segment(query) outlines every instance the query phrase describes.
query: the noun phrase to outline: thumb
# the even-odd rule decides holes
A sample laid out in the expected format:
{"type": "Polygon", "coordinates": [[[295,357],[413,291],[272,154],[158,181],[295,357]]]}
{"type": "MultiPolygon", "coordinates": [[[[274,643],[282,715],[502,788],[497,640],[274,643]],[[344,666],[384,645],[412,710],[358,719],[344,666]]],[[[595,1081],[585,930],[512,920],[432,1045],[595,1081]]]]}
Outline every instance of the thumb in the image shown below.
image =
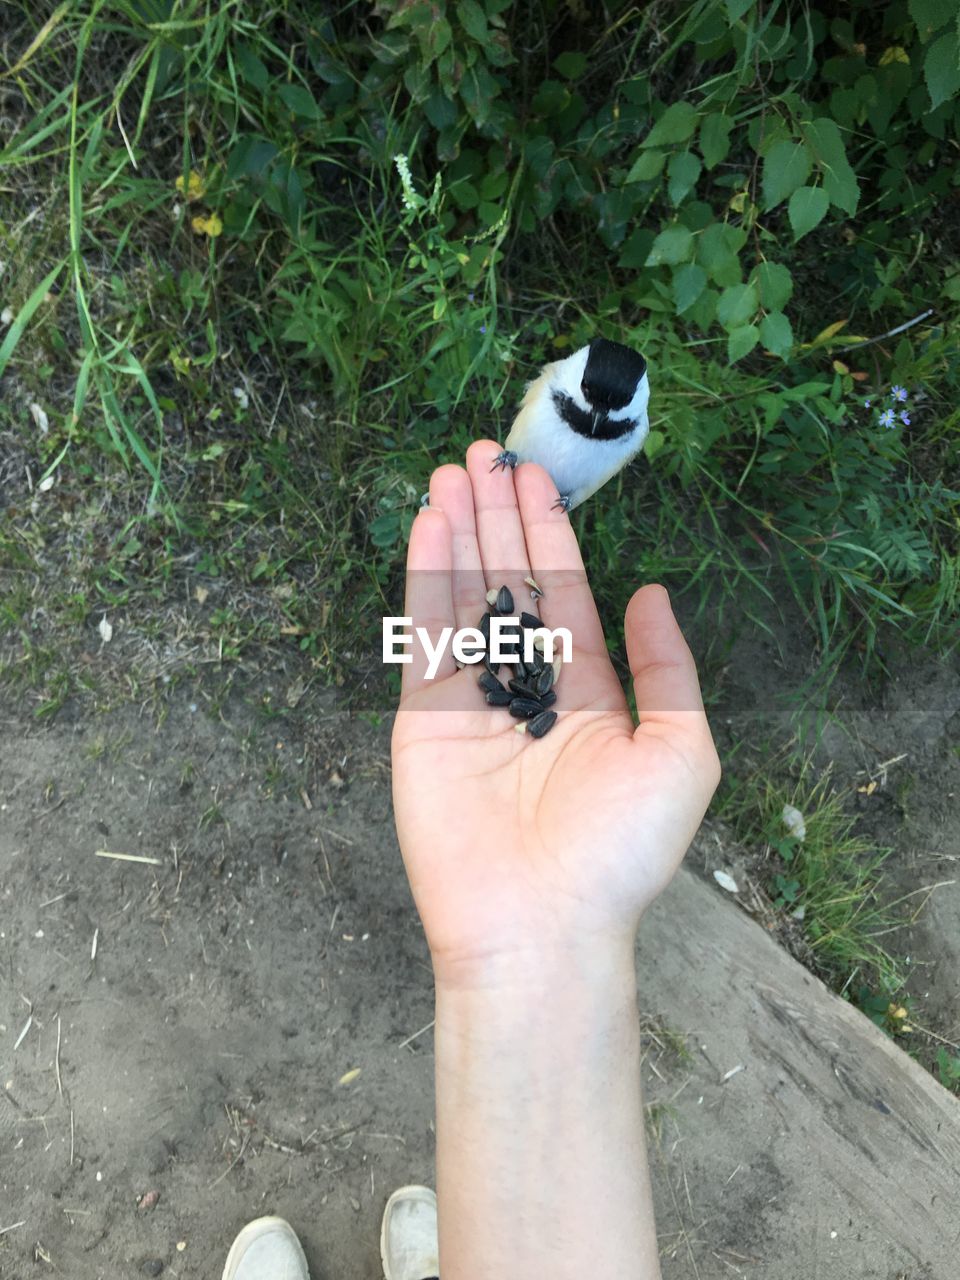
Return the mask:
{"type": "Polygon", "coordinates": [[[627,654],[633,681],[640,724],[659,723],[690,728],[692,717],[702,717],[706,729],[705,716],[695,662],[674,616],[666,588],[658,584],[644,586],[633,595],[626,610],[625,631],[627,654]]]}

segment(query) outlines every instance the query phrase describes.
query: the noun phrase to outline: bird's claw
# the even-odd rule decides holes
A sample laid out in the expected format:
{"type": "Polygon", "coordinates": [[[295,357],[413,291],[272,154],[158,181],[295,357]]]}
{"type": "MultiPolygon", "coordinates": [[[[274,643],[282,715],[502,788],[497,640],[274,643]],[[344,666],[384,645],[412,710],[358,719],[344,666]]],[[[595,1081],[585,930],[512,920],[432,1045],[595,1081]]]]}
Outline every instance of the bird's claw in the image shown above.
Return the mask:
{"type": "Polygon", "coordinates": [[[508,465],[511,469],[515,469],[519,461],[517,453],[507,450],[502,450],[493,461],[493,464],[490,469],[492,473],[498,466],[504,471],[508,465]]]}
{"type": "Polygon", "coordinates": [[[551,509],[561,509],[565,512],[569,512],[572,503],[572,499],[570,495],[560,494],[551,509]]]}

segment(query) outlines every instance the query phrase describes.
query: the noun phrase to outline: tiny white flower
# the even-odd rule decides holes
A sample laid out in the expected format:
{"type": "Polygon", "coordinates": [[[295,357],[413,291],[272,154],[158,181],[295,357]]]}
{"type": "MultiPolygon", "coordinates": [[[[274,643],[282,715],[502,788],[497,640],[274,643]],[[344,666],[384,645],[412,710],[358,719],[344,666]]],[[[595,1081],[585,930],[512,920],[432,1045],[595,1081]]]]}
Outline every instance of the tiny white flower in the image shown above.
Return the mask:
{"type": "Polygon", "coordinates": [[[109,643],[112,638],[113,632],[112,625],[104,614],[98,626],[98,630],[104,643],[109,643]]]}
{"type": "Polygon", "coordinates": [[[2,312],[0,312],[0,325],[6,327],[10,325],[14,318],[14,313],[12,308],[8,306],[4,308],[2,312]]]}
{"type": "Polygon", "coordinates": [[[37,486],[38,492],[46,492],[52,487],[55,482],[55,472],[42,480],[37,486]]]}
{"type": "Polygon", "coordinates": [[[232,390],[232,394],[238,402],[240,408],[244,410],[249,407],[249,396],[246,390],[241,386],[235,386],[232,390]]]}

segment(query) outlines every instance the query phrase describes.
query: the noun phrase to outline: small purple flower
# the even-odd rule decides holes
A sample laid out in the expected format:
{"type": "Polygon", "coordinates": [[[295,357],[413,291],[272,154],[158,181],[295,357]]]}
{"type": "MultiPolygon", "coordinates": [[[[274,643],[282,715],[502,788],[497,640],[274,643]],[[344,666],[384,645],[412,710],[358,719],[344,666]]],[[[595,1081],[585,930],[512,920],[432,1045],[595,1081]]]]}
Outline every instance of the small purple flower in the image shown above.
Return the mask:
{"type": "Polygon", "coordinates": [[[878,420],[880,425],[887,428],[893,428],[895,425],[894,411],[888,408],[881,413],[878,420]]]}
{"type": "Polygon", "coordinates": [[[486,326],[485,324],[480,326],[480,331],[481,335],[486,333],[486,326]]]}
{"type": "Polygon", "coordinates": [[[901,411],[899,415],[901,422],[906,426],[910,425],[911,420],[907,411],[901,411]]]}
{"type": "Polygon", "coordinates": [[[473,302],[475,297],[475,293],[471,292],[469,293],[468,294],[468,301],[473,302]]]}
{"type": "Polygon", "coordinates": [[[871,406],[871,401],[869,398],[864,400],[864,408],[868,410],[871,406]]]}
{"type": "Polygon", "coordinates": [[[891,389],[891,396],[895,401],[904,402],[907,400],[908,396],[907,390],[903,387],[899,385],[894,385],[891,389]]]}

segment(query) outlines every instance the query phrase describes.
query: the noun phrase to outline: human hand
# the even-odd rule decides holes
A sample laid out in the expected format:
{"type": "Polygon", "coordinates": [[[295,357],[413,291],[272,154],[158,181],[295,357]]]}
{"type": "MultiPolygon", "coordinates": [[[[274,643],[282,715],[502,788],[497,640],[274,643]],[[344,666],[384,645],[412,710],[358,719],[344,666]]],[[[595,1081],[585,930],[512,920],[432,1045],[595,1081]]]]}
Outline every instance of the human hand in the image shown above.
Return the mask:
{"type": "Polygon", "coordinates": [[[645,586],[635,593],[626,611],[626,643],[640,723],[635,729],[610,657],[568,514],[551,508],[557,491],[544,468],[524,463],[514,473],[490,470],[500,446],[481,440],[467,450],[467,467],[443,466],[431,476],[430,505],[416,516],[408,549],[405,612],[435,640],[443,626],[473,627],[486,609],[485,589],[508,583],[519,611],[528,597],[522,578],[530,574],[546,588],[538,608],[545,627],[570,629],[574,650],[557,683],[559,719],[547,736],[536,741],[514,731],[515,720],[486,704],[476,682],[483,666],[457,668],[448,648],[434,680],[425,680],[426,657],[417,643],[403,672],[401,699],[392,739],[394,808],[402,855],[440,984],[485,985],[518,966],[602,946],[632,945],[641,914],[672,879],[720,779],[719,762],[703,709],[695,666],[662,586],[645,586]]]}

